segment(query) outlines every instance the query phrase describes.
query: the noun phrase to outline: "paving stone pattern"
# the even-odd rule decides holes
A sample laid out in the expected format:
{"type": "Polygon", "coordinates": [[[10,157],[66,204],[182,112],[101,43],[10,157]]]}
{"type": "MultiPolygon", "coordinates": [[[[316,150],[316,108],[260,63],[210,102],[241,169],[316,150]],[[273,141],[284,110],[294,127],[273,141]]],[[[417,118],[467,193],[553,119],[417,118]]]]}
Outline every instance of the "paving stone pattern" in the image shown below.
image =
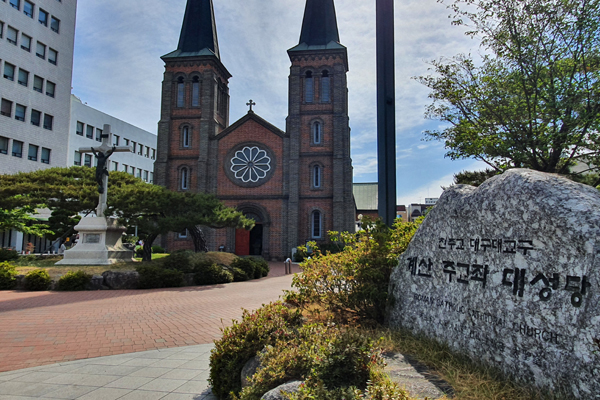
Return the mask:
{"type": "MultiPolygon", "coordinates": [[[[290,289],[292,275],[284,275],[283,263],[270,263],[271,271],[269,277],[258,280],[214,286],[145,290],[74,292],[0,292],[0,372],[81,359],[209,343],[220,336],[220,329],[231,324],[231,320],[241,318],[242,308],[255,309],[264,304],[278,299],[284,289],[290,289]]],[[[295,264],[293,272],[300,272],[295,264]]]]}

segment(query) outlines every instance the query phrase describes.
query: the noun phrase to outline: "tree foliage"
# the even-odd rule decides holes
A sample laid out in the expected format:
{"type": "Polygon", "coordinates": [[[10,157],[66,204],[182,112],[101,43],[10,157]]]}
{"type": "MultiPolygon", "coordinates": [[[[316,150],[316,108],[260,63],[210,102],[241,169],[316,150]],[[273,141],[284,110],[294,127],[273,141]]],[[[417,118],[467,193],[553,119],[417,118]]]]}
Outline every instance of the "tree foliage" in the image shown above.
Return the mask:
{"type": "MultiPolygon", "coordinates": [[[[11,230],[15,230],[23,233],[41,237],[47,234],[53,234],[53,233],[46,224],[40,224],[33,216],[36,212],[34,207],[27,205],[20,206],[22,207],[11,209],[7,209],[0,205],[0,232],[11,230]]],[[[17,201],[24,197],[20,195],[15,195],[13,201],[17,201]]]]}
{"type": "Polygon", "coordinates": [[[455,0],[448,6],[453,12],[454,24],[469,27],[467,35],[480,38],[485,53],[481,62],[475,62],[470,55],[458,55],[452,58],[433,61],[431,66],[436,75],[416,78],[431,89],[430,97],[433,101],[425,114],[429,117],[450,123],[446,129],[426,132],[427,138],[444,141],[448,150],[446,155],[452,159],[473,158],[483,161],[496,171],[522,167],[552,173],[573,174],[569,169],[579,160],[589,165],[592,171],[600,167],[599,139],[600,115],[600,0],[455,0]]]}

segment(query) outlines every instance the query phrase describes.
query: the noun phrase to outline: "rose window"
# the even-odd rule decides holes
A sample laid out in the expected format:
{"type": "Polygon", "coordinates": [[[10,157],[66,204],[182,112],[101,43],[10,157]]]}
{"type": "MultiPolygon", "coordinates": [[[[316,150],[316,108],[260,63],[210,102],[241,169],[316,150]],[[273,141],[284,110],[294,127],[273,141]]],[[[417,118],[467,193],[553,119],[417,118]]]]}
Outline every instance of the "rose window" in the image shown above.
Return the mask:
{"type": "Polygon", "coordinates": [[[235,177],[245,183],[255,183],[264,178],[271,169],[271,158],[268,156],[266,151],[255,146],[253,147],[245,147],[241,150],[236,152],[234,157],[231,160],[231,171],[234,173],[235,177]]]}

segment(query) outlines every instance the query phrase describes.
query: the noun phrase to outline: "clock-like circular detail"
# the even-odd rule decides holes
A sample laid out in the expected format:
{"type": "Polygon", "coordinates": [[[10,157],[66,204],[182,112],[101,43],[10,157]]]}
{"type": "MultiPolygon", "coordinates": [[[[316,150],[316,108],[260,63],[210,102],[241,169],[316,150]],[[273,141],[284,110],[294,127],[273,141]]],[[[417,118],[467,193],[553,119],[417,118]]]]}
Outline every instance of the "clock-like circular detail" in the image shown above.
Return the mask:
{"type": "Polygon", "coordinates": [[[249,185],[254,186],[264,183],[270,176],[274,167],[272,158],[268,149],[262,149],[260,145],[249,144],[231,153],[228,168],[230,177],[236,182],[245,186],[249,185]]]}

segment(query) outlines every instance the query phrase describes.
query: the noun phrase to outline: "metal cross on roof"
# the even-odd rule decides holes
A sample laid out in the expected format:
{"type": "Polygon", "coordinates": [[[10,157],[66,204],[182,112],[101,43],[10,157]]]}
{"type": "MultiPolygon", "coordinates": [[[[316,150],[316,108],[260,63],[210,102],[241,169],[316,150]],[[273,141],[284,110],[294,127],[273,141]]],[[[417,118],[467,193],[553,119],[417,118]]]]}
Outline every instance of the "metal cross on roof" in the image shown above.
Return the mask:
{"type": "Polygon", "coordinates": [[[253,112],[252,107],[256,105],[256,103],[251,99],[248,101],[250,102],[245,104],[248,106],[249,106],[249,112],[253,112]]]}

